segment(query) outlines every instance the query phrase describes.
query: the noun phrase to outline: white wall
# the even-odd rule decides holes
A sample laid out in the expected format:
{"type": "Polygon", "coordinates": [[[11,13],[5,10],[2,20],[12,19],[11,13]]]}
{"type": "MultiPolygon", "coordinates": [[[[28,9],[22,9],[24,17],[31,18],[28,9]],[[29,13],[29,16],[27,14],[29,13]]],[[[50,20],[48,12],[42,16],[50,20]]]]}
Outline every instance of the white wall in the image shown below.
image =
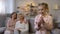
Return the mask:
{"type": "Polygon", "coordinates": [[[23,6],[27,3],[30,2],[34,2],[38,4],[39,3],[44,2],[48,3],[50,12],[50,14],[52,14],[54,18],[58,19],[58,22],[60,22],[60,10],[54,10],[53,8],[55,4],[59,5],[60,7],[60,0],[16,0],[16,7],[19,6],[23,6]]]}
{"type": "MultiPolygon", "coordinates": [[[[39,1],[35,0],[36,3],[44,2],[48,3],[50,11],[50,15],[51,13],[55,19],[56,18],[58,21],[56,22],[60,22],[60,10],[54,10],[54,5],[56,4],[60,6],[60,0],[37,0],[39,1]]],[[[59,9],[60,9],[60,8],[59,7],[59,9]]]]}
{"type": "Polygon", "coordinates": [[[49,4],[50,13],[54,15],[58,16],[58,15],[60,12],[60,10],[55,10],[54,11],[53,6],[56,4],[60,5],[59,1],[60,3],[60,0],[6,0],[6,13],[10,13],[14,11],[16,11],[17,6],[23,6],[27,4],[25,3],[33,2],[37,3],[37,4],[41,2],[45,2],[49,4]]]}
{"type": "Polygon", "coordinates": [[[58,22],[60,22],[60,10],[54,10],[53,8],[55,4],[59,5],[60,7],[60,0],[6,0],[6,13],[13,13],[11,12],[18,10],[16,8],[19,6],[23,6],[30,2],[35,2],[37,4],[43,2],[44,2],[48,3],[50,11],[50,14],[52,14],[54,18],[58,19],[58,22]]]}
{"type": "Polygon", "coordinates": [[[60,11],[60,10],[54,11],[56,10],[53,10],[54,5],[57,4],[59,5],[60,0],[16,0],[16,7],[19,6],[23,6],[27,4],[25,3],[28,3],[32,1],[33,2],[38,3],[36,4],[43,2],[45,2],[49,4],[50,13],[54,14],[55,12],[60,11]]]}
{"type": "Polygon", "coordinates": [[[6,0],[6,13],[10,14],[11,13],[15,11],[15,0],[6,0]]]}

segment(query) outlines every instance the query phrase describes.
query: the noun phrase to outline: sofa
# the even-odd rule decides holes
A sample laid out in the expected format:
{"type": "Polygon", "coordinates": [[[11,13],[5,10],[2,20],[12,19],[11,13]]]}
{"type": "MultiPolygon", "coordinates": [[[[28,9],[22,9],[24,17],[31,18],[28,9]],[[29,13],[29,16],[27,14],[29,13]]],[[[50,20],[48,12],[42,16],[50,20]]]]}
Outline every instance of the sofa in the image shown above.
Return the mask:
{"type": "MultiPolygon", "coordinates": [[[[8,19],[9,16],[10,18],[10,14],[6,14],[4,15],[0,15],[1,16],[0,19],[0,34],[4,34],[4,33],[6,29],[6,22],[8,19]]],[[[33,19],[29,19],[28,17],[29,27],[29,32],[30,34],[34,34],[35,30],[34,32],[34,20],[33,19]]]]}
{"type": "Polygon", "coordinates": [[[5,25],[6,15],[0,14],[0,34],[3,34],[6,28],[5,25]]]}
{"type": "MultiPolygon", "coordinates": [[[[4,15],[0,15],[1,16],[0,19],[0,34],[4,34],[4,32],[6,29],[6,25],[7,17],[10,17],[10,15],[8,14],[4,15]]],[[[34,25],[34,18],[28,18],[29,26],[29,33],[31,34],[35,34],[34,25]]],[[[54,23],[54,27],[55,26],[53,30],[51,31],[52,33],[50,34],[60,34],[60,23],[54,23]]]]}

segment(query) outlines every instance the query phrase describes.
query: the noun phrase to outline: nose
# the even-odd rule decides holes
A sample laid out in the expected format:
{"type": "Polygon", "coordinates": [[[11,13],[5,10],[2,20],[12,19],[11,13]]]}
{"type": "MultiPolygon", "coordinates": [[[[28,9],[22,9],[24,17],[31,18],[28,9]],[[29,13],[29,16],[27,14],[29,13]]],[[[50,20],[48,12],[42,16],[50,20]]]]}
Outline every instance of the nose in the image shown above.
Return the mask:
{"type": "Polygon", "coordinates": [[[42,12],[41,11],[37,12],[41,14],[42,12]]]}
{"type": "Polygon", "coordinates": [[[40,11],[37,13],[42,14],[43,14],[44,11],[40,11]]]}
{"type": "Polygon", "coordinates": [[[39,12],[45,12],[41,10],[40,10],[39,12]]]}

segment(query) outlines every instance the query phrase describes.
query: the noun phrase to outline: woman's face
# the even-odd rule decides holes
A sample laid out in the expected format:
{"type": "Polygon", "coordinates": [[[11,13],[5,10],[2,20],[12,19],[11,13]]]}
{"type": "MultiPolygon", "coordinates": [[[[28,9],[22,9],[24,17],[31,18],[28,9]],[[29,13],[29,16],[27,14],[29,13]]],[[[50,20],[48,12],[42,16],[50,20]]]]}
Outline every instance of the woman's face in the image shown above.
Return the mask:
{"type": "Polygon", "coordinates": [[[17,14],[15,12],[12,16],[12,18],[15,18],[13,19],[17,18],[17,14]]]}
{"type": "Polygon", "coordinates": [[[44,5],[43,7],[42,5],[38,7],[38,13],[40,14],[44,14],[46,12],[46,8],[45,10],[44,5]]]}

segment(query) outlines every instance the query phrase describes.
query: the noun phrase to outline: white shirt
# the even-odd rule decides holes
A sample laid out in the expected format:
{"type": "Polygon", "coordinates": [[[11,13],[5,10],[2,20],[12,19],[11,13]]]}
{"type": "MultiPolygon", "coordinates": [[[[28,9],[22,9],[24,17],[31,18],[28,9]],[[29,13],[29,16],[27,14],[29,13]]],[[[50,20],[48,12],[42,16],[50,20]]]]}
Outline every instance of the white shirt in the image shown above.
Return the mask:
{"type": "Polygon", "coordinates": [[[15,27],[15,29],[18,29],[22,32],[28,31],[29,27],[28,28],[28,23],[20,23],[20,21],[17,21],[15,27]]]}

